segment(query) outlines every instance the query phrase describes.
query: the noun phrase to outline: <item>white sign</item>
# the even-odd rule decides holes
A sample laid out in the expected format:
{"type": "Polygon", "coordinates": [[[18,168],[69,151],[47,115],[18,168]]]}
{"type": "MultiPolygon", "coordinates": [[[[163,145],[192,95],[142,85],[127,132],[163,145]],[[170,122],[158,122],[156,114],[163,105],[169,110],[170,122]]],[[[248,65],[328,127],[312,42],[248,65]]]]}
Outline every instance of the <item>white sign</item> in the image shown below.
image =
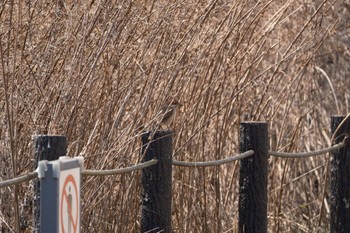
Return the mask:
{"type": "Polygon", "coordinates": [[[66,170],[61,170],[60,174],[59,189],[59,233],[80,233],[80,167],[66,170]]]}

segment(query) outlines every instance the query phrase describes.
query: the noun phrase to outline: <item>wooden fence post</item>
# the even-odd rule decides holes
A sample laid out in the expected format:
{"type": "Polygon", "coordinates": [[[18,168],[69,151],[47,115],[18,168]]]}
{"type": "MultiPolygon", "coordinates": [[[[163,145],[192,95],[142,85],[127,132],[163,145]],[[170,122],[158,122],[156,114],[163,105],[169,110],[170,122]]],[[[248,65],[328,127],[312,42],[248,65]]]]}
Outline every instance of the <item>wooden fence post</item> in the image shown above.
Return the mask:
{"type": "Polygon", "coordinates": [[[171,214],[172,192],[172,139],[173,131],[160,131],[156,132],[152,141],[149,140],[150,132],[146,133],[142,135],[142,153],[144,162],[153,159],[158,159],[158,164],[142,170],[142,209],[141,232],[158,232],[171,233],[171,214]]]}
{"type": "MultiPolygon", "coordinates": [[[[67,145],[67,141],[65,136],[58,136],[38,135],[33,136],[35,149],[34,158],[34,165],[35,169],[36,169],[40,160],[49,160],[47,161],[57,160],[61,156],[66,156],[67,145]]],[[[34,181],[33,209],[33,215],[34,219],[33,228],[33,232],[40,232],[40,180],[38,179],[34,181]]]]}
{"type": "MultiPolygon", "coordinates": [[[[337,233],[346,233],[350,232],[350,156],[350,149],[348,144],[342,148],[338,150],[332,152],[330,164],[330,228],[330,232],[337,233]]],[[[347,118],[341,125],[340,123],[346,118],[343,116],[331,116],[331,130],[333,134],[333,140],[332,144],[337,144],[343,141],[346,137],[350,137],[350,118],[347,118]]]]}
{"type": "Polygon", "coordinates": [[[240,153],[250,150],[254,150],[254,154],[251,156],[240,161],[239,194],[239,209],[238,232],[243,233],[267,233],[267,189],[268,167],[268,151],[269,147],[268,142],[268,130],[266,122],[242,122],[240,125],[240,153]]]}

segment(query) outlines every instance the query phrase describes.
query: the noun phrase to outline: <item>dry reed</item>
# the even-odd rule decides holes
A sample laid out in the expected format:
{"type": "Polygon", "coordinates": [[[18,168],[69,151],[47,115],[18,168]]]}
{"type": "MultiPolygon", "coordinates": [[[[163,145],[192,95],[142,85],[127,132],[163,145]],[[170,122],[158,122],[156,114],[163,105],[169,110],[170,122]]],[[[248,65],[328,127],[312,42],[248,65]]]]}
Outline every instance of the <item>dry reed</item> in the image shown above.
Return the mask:
{"type": "MultiPolygon", "coordinates": [[[[238,126],[242,120],[261,120],[269,122],[272,149],[284,151],[305,151],[320,148],[330,144],[330,114],[346,114],[349,110],[347,87],[350,81],[346,76],[349,71],[349,40],[348,33],[349,1],[274,0],[260,1],[247,0],[229,1],[224,0],[202,1],[129,1],[98,0],[80,1],[65,0],[49,1],[24,1],[7,0],[0,2],[0,85],[1,99],[0,156],[1,180],[32,171],[33,146],[31,139],[32,134],[63,134],[69,138],[69,156],[85,155],[85,166],[90,169],[111,169],[137,163],[140,159],[140,132],[152,127],[162,104],[168,99],[177,98],[184,104],[172,127],[175,131],[174,155],[177,160],[202,161],[225,158],[238,152],[238,126]]],[[[175,167],[173,181],[173,232],[236,232],[238,192],[238,162],[219,167],[192,169],[175,167]]],[[[326,177],[325,168],[328,156],[303,159],[270,158],[269,191],[269,232],[315,232],[319,229],[328,230],[329,214],[328,209],[321,215],[321,204],[328,201],[323,192],[326,177]]],[[[84,178],[82,189],[82,232],[137,232],[140,227],[140,172],[116,176],[84,178]]],[[[23,217],[30,212],[30,197],[28,183],[0,190],[0,232],[27,231],[31,229],[31,218],[23,217]]]]}

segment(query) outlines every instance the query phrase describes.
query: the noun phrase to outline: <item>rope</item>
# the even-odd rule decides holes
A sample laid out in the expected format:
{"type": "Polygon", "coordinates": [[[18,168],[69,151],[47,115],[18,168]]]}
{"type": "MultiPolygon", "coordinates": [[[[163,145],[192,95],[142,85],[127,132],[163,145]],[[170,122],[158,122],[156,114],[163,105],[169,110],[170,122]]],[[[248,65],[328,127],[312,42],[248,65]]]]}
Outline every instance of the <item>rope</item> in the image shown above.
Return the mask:
{"type": "Polygon", "coordinates": [[[341,143],[334,145],[330,147],[325,148],[315,151],[309,152],[295,153],[281,152],[269,151],[269,155],[278,157],[282,157],[299,158],[308,157],[321,155],[326,153],[334,151],[341,148],[345,146],[345,144],[346,143],[342,142],[341,143]]]}
{"type": "Polygon", "coordinates": [[[155,159],[153,159],[146,162],[135,165],[129,167],[117,169],[107,170],[85,170],[81,172],[82,175],[87,176],[101,176],[110,175],[121,174],[143,169],[154,165],[159,161],[155,159]]]}
{"type": "Polygon", "coordinates": [[[172,164],[176,166],[193,167],[199,167],[216,166],[228,163],[246,158],[254,154],[254,152],[253,150],[249,150],[241,154],[223,159],[219,160],[204,162],[187,162],[175,160],[172,161],[172,164]]]}
{"type": "Polygon", "coordinates": [[[21,176],[11,179],[3,181],[0,181],[0,188],[6,187],[9,186],[14,185],[27,181],[31,180],[37,177],[38,175],[39,174],[35,171],[33,172],[31,172],[22,176],[21,176]]]}
{"type": "MultiPolygon", "coordinates": [[[[246,158],[254,154],[254,150],[249,150],[245,152],[238,155],[219,160],[210,161],[204,162],[189,162],[174,160],[173,159],[172,164],[176,166],[191,167],[199,167],[216,166],[228,163],[246,158]]],[[[116,169],[108,170],[85,170],[81,172],[82,175],[87,176],[100,176],[120,174],[131,172],[139,170],[155,165],[159,161],[153,158],[152,160],[125,168],[116,169]]],[[[310,152],[294,153],[282,152],[268,151],[269,155],[278,157],[297,158],[316,156],[337,150],[345,146],[344,141],[333,146],[322,149],[315,151],[310,152]]],[[[31,180],[37,177],[38,173],[36,171],[11,179],[0,182],[0,188],[18,184],[27,181],[31,180]]]]}

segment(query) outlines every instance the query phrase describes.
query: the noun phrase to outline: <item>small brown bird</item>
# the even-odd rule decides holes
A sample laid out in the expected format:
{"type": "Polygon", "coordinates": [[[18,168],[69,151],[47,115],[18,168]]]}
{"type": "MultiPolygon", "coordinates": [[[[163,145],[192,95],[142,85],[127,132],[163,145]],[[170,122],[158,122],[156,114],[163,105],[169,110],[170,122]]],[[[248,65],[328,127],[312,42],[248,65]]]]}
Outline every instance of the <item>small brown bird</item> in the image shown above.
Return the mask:
{"type": "Polygon", "coordinates": [[[163,115],[162,119],[160,123],[160,126],[164,129],[165,129],[170,126],[171,122],[174,120],[176,113],[177,108],[181,106],[182,106],[178,101],[174,100],[169,104],[167,104],[163,106],[161,110],[161,114],[163,115]]]}

